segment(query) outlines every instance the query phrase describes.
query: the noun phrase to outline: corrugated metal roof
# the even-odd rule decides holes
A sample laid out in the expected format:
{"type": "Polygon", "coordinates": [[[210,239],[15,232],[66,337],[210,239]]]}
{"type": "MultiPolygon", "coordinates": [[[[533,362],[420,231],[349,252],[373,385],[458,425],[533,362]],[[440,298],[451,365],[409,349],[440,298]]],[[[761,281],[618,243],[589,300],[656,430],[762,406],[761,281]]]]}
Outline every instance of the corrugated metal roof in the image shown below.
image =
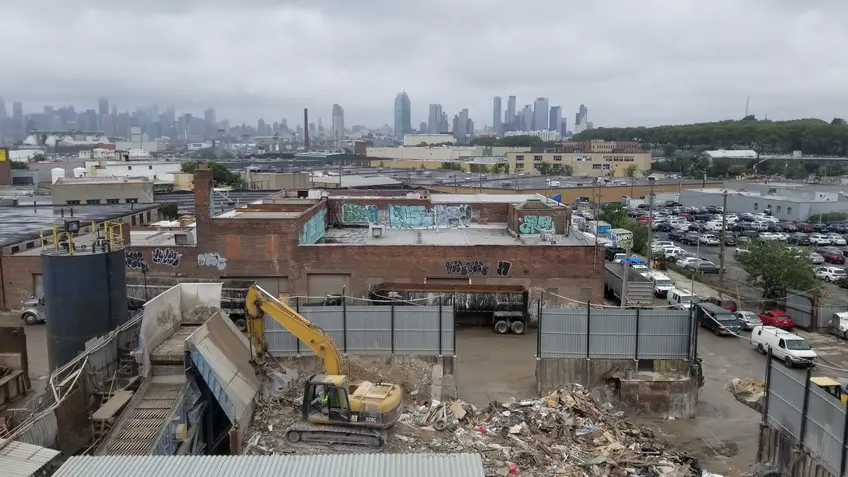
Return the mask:
{"type": "Polygon", "coordinates": [[[3,477],[28,477],[37,471],[60,453],[59,451],[17,441],[12,441],[4,446],[0,451],[0,467],[3,477]]]}
{"type": "Polygon", "coordinates": [[[296,477],[433,477],[484,477],[484,471],[480,454],[350,454],[283,456],[88,456],[71,457],[52,477],[225,477],[234,476],[267,477],[289,476],[296,477]]]}

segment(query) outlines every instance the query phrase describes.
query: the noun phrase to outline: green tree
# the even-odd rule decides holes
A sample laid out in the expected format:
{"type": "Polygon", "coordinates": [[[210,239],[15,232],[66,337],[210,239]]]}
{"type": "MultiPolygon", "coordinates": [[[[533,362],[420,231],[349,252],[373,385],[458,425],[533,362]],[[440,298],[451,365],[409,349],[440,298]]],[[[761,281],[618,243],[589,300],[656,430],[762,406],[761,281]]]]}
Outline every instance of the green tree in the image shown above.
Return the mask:
{"type": "Polygon", "coordinates": [[[570,165],[563,165],[560,170],[560,174],[564,176],[573,176],[574,171],[572,166],[570,165]]]}
{"type": "Polygon", "coordinates": [[[37,162],[46,161],[47,157],[43,154],[41,153],[37,153],[32,156],[31,161],[32,162],[37,162]]]}
{"type": "Polygon", "coordinates": [[[450,161],[448,162],[443,162],[441,165],[441,169],[445,170],[449,170],[462,171],[462,167],[460,163],[450,161]]]}
{"type": "Polygon", "coordinates": [[[10,161],[10,168],[13,170],[27,170],[30,168],[29,167],[26,162],[18,161],[10,161]]]}
{"type": "Polygon", "coordinates": [[[214,182],[220,185],[228,185],[237,188],[244,187],[243,180],[240,174],[234,172],[217,162],[213,161],[190,161],[182,164],[181,169],[182,172],[193,174],[197,169],[199,164],[205,163],[210,170],[212,171],[213,181],[214,182]]]}
{"type": "Polygon", "coordinates": [[[625,170],[625,176],[631,178],[635,178],[637,174],[639,168],[635,165],[629,165],[625,170]]]}
{"type": "Polygon", "coordinates": [[[842,222],[848,220],[848,213],[844,212],[829,212],[817,215],[811,216],[810,219],[811,220],[819,221],[825,223],[838,222],[842,222]]]}
{"type": "Polygon", "coordinates": [[[728,158],[713,158],[707,170],[708,176],[718,178],[727,176],[731,167],[731,160],[728,158]]]}
{"type": "Polygon", "coordinates": [[[831,121],[831,125],[846,125],[846,120],[842,118],[836,117],[831,121]]]}
{"type": "Polygon", "coordinates": [[[612,203],[603,204],[600,208],[599,215],[600,220],[607,222],[614,228],[625,228],[629,224],[630,218],[627,214],[627,211],[623,204],[616,202],[612,203]]]}
{"type": "Polygon", "coordinates": [[[553,165],[547,162],[543,162],[537,166],[536,167],[542,175],[548,175],[552,173],[553,171],[553,165]]]}
{"type": "Polygon", "coordinates": [[[763,297],[769,299],[783,298],[789,288],[805,291],[814,289],[819,285],[806,254],[794,251],[778,241],[764,241],[754,240],[747,247],[748,253],[739,256],[747,275],[749,283],[761,289],[763,297]]]}
{"type": "Polygon", "coordinates": [[[678,149],[678,146],[675,144],[667,143],[662,146],[663,155],[666,158],[674,157],[673,156],[678,149]]]}
{"type": "Polygon", "coordinates": [[[470,141],[470,145],[475,146],[491,147],[497,145],[499,141],[496,137],[492,136],[480,136],[476,137],[470,141]]]}

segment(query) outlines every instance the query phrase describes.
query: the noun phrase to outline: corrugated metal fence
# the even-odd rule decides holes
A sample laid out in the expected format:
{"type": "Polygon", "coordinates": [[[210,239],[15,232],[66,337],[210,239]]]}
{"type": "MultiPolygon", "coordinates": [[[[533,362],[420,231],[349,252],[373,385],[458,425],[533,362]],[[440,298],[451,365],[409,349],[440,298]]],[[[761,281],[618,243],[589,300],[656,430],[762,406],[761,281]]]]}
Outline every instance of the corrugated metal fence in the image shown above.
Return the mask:
{"type": "Polygon", "coordinates": [[[812,295],[796,290],[787,290],[786,301],[786,311],[791,317],[796,326],[804,328],[811,328],[813,320],[813,303],[814,299],[812,295]]]}
{"type": "Polygon", "coordinates": [[[772,427],[794,437],[804,450],[821,459],[834,475],[844,475],[848,453],[848,449],[845,445],[846,437],[845,433],[848,416],[845,405],[838,399],[809,381],[810,371],[785,368],[778,359],[770,359],[767,369],[766,384],[767,389],[763,412],[763,421],[772,427]]]}
{"type": "MultiPolygon", "coordinates": [[[[390,305],[350,306],[299,306],[298,312],[308,320],[321,328],[330,335],[340,350],[346,353],[365,355],[397,354],[404,355],[430,355],[434,356],[453,355],[455,350],[454,331],[454,309],[452,305],[445,304],[440,306],[398,306],[390,305]]],[[[272,318],[266,315],[264,322],[266,340],[269,352],[274,356],[289,356],[311,351],[272,318]]]]}
{"type": "Polygon", "coordinates": [[[698,327],[689,311],[669,310],[604,308],[600,309],[547,308],[542,311],[537,344],[537,355],[542,358],[642,359],[685,359],[691,355],[698,327]]]}

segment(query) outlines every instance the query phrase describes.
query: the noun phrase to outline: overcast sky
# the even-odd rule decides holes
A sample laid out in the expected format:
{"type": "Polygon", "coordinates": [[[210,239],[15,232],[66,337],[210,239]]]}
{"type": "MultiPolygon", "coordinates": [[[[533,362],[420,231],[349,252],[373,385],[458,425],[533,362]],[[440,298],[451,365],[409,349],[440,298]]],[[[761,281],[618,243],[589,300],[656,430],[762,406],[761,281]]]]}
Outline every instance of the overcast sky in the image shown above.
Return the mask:
{"type": "Polygon", "coordinates": [[[571,128],[578,105],[585,103],[596,126],[651,125],[742,118],[748,94],[751,113],[772,119],[848,117],[848,0],[600,0],[592,1],[518,0],[298,0],[149,0],[130,2],[110,0],[40,0],[31,2],[3,1],[0,35],[0,94],[11,111],[11,101],[22,100],[26,112],[41,110],[44,104],[73,104],[78,108],[96,108],[97,96],[106,95],[121,111],[155,103],[202,115],[204,107],[215,106],[218,118],[255,123],[260,116],[271,122],[287,117],[290,125],[300,122],[303,106],[311,109],[310,117],[329,123],[333,102],[344,106],[346,124],[391,125],[394,96],[403,89],[411,97],[413,126],[427,119],[427,104],[440,102],[449,115],[468,107],[478,128],[492,122],[492,96],[517,95],[519,108],[539,95],[550,98],[551,105],[561,105],[571,128]]]}

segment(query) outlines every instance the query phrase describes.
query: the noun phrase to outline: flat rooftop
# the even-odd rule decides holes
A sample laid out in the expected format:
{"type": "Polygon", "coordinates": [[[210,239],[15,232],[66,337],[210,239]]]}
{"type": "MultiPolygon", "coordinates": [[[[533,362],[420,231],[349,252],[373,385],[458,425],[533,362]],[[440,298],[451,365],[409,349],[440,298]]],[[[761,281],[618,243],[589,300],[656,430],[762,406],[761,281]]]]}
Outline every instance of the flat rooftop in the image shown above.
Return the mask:
{"type": "MultiPolygon", "coordinates": [[[[511,245],[527,245],[552,246],[550,241],[542,241],[539,235],[517,237],[508,231],[506,223],[496,223],[485,225],[477,225],[466,228],[438,229],[385,229],[385,234],[381,237],[373,237],[368,228],[333,228],[327,229],[324,236],[315,246],[349,245],[427,245],[450,246],[511,245]]],[[[589,244],[575,237],[575,232],[568,237],[556,235],[556,246],[576,246],[589,244]]]]}
{"type": "Polygon", "coordinates": [[[175,234],[180,233],[184,234],[187,231],[178,229],[171,229],[167,230],[130,230],[130,241],[131,245],[148,246],[175,246],[175,234]]]}
{"type": "MultiPolygon", "coordinates": [[[[783,190],[778,189],[778,193],[772,194],[763,191],[741,190],[737,190],[714,188],[699,188],[697,189],[689,189],[689,191],[699,193],[715,195],[722,195],[726,190],[729,196],[752,197],[801,203],[805,202],[818,203],[831,203],[842,202],[848,200],[844,194],[840,193],[836,194],[837,200],[829,200],[822,198],[812,197],[816,194],[814,190],[793,189],[783,190]],[[800,194],[812,194],[808,197],[801,197],[784,194],[793,192],[800,194]]],[[[828,194],[833,194],[833,192],[828,192],[828,194]]],[[[828,195],[828,199],[832,196],[828,195]]]]}
{"type": "Polygon", "coordinates": [[[0,247],[11,245],[39,238],[42,229],[52,229],[52,225],[64,226],[64,222],[70,220],[80,220],[82,226],[89,225],[93,221],[98,223],[157,208],[158,204],[114,204],[112,205],[84,205],[55,207],[51,206],[40,206],[36,207],[23,205],[4,207],[0,207],[0,247]],[[72,208],[74,217],[69,214],[72,208]]]}

